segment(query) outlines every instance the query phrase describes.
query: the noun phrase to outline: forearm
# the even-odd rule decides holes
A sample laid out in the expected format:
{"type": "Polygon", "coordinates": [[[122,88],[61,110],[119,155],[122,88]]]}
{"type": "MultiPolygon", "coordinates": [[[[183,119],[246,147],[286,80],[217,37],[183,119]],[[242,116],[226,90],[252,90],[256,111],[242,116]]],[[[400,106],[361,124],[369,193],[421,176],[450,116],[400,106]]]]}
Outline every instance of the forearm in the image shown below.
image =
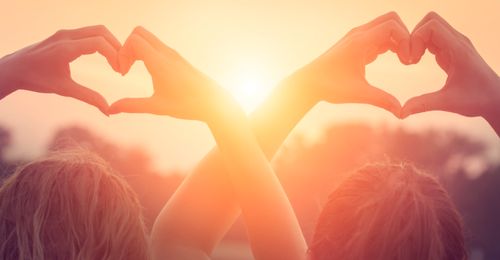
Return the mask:
{"type": "MultiPolygon", "coordinates": [[[[152,232],[152,239],[153,251],[163,251],[166,246],[175,245],[203,251],[209,256],[217,244],[223,237],[236,218],[239,214],[239,207],[233,195],[232,185],[228,178],[218,149],[215,148],[205,156],[192,173],[187,176],[164,207],[156,219],[152,232]]],[[[177,252],[174,247],[170,255],[176,254],[177,252]]]]}
{"type": "Polygon", "coordinates": [[[219,148],[234,190],[234,196],[241,207],[253,253],[256,259],[304,259],[307,248],[296,217],[288,199],[277,177],[274,173],[267,158],[263,153],[244,113],[237,105],[225,104],[226,109],[219,113],[220,117],[208,123],[219,148]]]}
{"type": "MultiPolygon", "coordinates": [[[[234,197],[232,186],[217,147],[211,150],[185,180],[167,204],[158,218],[153,231],[153,239],[161,242],[168,241],[194,247],[200,248],[209,254],[221,239],[240,214],[240,207],[234,197]],[[154,237],[168,237],[163,241],[154,237]]],[[[282,143],[299,120],[314,106],[315,102],[303,89],[302,83],[292,76],[277,86],[263,104],[250,117],[251,126],[266,157],[270,160],[282,143]]]]}
{"type": "Polygon", "coordinates": [[[307,91],[310,86],[297,76],[293,75],[281,82],[261,106],[249,116],[250,125],[264,154],[270,161],[289,134],[300,120],[304,117],[307,112],[315,106],[318,100],[307,91]]]}

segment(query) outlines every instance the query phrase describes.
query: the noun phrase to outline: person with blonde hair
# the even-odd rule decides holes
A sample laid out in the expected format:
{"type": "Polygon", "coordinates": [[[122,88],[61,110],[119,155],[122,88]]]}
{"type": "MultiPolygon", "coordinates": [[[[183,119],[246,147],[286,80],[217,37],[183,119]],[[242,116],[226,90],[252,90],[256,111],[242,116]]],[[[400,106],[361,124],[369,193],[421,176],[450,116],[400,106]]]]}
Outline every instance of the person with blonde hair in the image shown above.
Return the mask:
{"type": "MultiPolygon", "coordinates": [[[[120,175],[114,172],[104,160],[88,151],[77,149],[52,152],[46,156],[18,168],[13,174],[3,181],[0,191],[0,259],[13,260],[86,260],[105,259],[110,260],[125,259],[136,260],[149,259],[149,240],[143,220],[142,209],[136,194],[120,175]]],[[[72,30],[61,30],[45,40],[27,47],[0,59],[0,99],[18,90],[26,90],[44,93],[51,93],[75,98],[94,106],[106,114],[109,106],[101,95],[71,79],[69,63],[82,55],[98,52],[103,55],[114,69],[118,72],[117,56],[122,44],[103,26],[91,26],[72,30]]]]}
{"type": "Polygon", "coordinates": [[[0,259],[34,259],[76,259],[148,259],[149,246],[145,226],[142,220],[142,208],[136,195],[124,179],[114,172],[104,160],[92,153],[81,149],[55,152],[18,168],[0,187],[0,236],[2,240],[0,244],[0,259]]]}

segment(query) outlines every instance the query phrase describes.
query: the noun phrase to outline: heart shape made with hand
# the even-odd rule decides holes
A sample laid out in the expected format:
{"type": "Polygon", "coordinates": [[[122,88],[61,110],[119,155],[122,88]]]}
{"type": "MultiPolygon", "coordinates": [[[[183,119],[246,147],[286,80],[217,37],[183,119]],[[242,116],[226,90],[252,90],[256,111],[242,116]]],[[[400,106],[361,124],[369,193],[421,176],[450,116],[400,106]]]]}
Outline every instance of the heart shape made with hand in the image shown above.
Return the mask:
{"type": "Polygon", "coordinates": [[[439,91],[446,81],[446,76],[435,61],[433,56],[429,55],[424,55],[420,61],[416,64],[405,65],[401,63],[397,57],[391,53],[387,53],[378,56],[376,60],[365,67],[365,78],[370,84],[379,88],[392,95],[403,104],[412,98],[424,94],[439,91]]]}
{"type": "MultiPolygon", "coordinates": [[[[495,106],[495,100],[482,93],[486,92],[493,96],[498,96],[498,91],[493,87],[498,77],[484,61],[477,52],[469,39],[457,31],[436,13],[432,12],[424,17],[415,27],[411,34],[403,31],[404,24],[396,13],[389,13],[378,18],[369,23],[354,29],[346,36],[347,40],[338,43],[362,42],[361,46],[367,47],[366,40],[372,42],[370,48],[376,47],[374,50],[359,48],[355,48],[355,52],[367,52],[364,64],[371,63],[377,58],[377,54],[390,49],[399,55],[404,65],[418,64],[427,49],[433,55],[438,65],[447,75],[444,83],[439,90],[422,94],[409,99],[401,109],[399,115],[394,110],[389,94],[373,88],[359,89],[363,92],[376,94],[370,99],[364,93],[355,97],[355,102],[360,103],[366,102],[389,110],[401,118],[414,114],[434,110],[439,110],[457,113],[467,116],[482,116],[495,106]],[[476,86],[479,84],[484,86],[479,92],[476,86]],[[381,98],[382,102],[376,100],[381,98]]],[[[366,79],[366,64],[362,69],[364,80],[361,85],[370,85],[366,79]]],[[[344,58],[342,65],[351,63],[349,59],[344,58]]],[[[353,73],[343,70],[345,74],[353,73]]],[[[353,85],[360,84],[353,81],[353,85]]],[[[346,103],[341,99],[339,103],[346,103]]],[[[419,90],[423,87],[417,87],[419,90]]]]}
{"type": "Polygon", "coordinates": [[[493,70],[485,63],[468,38],[456,30],[451,25],[435,12],[430,12],[417,24],[411,34],[410,43],[409,63],[414,64],[419,62],[426,50],[433,54],[438,65],[447,75],[445,82],[439,90],[423,94],[409,99],[402,108],[400,117],[405,118],[410,115],[427,111],[438,110],[456,113],[467,116],[483,116],[489,114],[497,101],[492,96],[498,96],[498,91],[495,86],[498,78],[493,70]]]}
{"type": "MultiPolygon", "coordinates": [[[[141,28],[136,28],[123,46],[128,46],[128,50],[121,50],[120,63],[122,73],[126,74],[136,60],[143,60],[148,71],[152,76],[154,92],[152,96],[147,98],[130,98],[118,101],[110,107],[111,113],[128,112],[143,112],[163,114],[169,114],[168,109],[172,113],[182,113],[179,108],[171,105],[171,103],[184,103],[176,100],[201,94],[197,93],[204,90],[198,85],[211,85],[210,80],[200,72],[195,69],[178,54],[163,43],[153,35],[141,28]],[[171,96],[168,103],[164,101],[166,96],[171,96]],[[182,85],[182,90],[178,87],[182,85]]],[[[408,64],[415,64],[419,62],[426,50],[435,55],[437,63],[445,72],[448,76],[443,87],[436,91],[423,94],[409,99],[401,109],[399,116],[405,117],[411,114],[432,110],[453,110],[456,104],[450,104],[448,96],[457,94],[457,89],[460,85],[460,75],[457,69],[462,69],[460,62],[464,62],[461,58],[460,47],[464,44],[460,41],[465,41],[468,48],[473,49],[470,41],[456,31],[440,17],[434,13],[430,13],[417,25],[409,37],[409,52],[405,58],[408,64]]],[[[453,112],[475,114],[478,112],[463,112],[458,110],[453,112]]],[[[196,113],[192,107],[190,113],[196,113]]],[[[391,33],[386,36],[391,37],[391,33]]]]}
{"type": "Polygon", "coordinates": [[[134,98],[126,98],[119,100],[111,105],[108,111],[110,114],[114,114],[123,112],[134,113],[146,113],[167,115],[179,118],[200,120],[203,116],[208,115],[206,110],[220,106],[220,98],[224,93],[217,83],[196,69],[175,51],[163,43],[153,34],[141,27],[137,27],[128,37],[118,55],[118,61],[121,74],[127,74],[133,64],[137,61],[142,61],[151,76],[154,93],[150,97],[134,98]]]}
{"type": "Polygon", "coordinates": [[[129,71],[127,73],[125,77],[113,71],[107,70],[95,70],[95,68],[102,68],[109,67],[106,60],[99,55],[87,55],[79,58],[71,63],[72,78],[77,82],[101,94],[109,104],[121,99],[129,97],[138,97],[151,96],[153,93],[153,89],[146,86],[146,83],[151,81],[151,77],[144,66],[135,66],[129,71]],[[117,89],[109,86],[120,86],[118,92],[117,89]]]}

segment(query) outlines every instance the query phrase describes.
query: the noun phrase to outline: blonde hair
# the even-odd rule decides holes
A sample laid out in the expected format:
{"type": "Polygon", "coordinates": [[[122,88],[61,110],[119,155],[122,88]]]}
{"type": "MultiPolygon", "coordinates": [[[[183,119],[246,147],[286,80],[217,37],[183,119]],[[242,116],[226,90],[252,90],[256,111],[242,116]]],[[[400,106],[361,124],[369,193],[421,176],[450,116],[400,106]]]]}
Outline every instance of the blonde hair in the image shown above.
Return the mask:
{"type": "Polygon", "coordinates": [[[407,260],[413,259],[424,260],[460,260],[467,259],[467,254],[465,248],[462,222],[460,217],[447,193],[435,178],[420,171],[408,164],[383,164],[368,165],[359,170],[342,183],[330,196],[319,218],[309,251],[312,260],[338,259],[407,260]]]}
{"type": "Polygon", "coordinates": [[[148,242],[145,227],[143,223],[140,205],[136,195],[122,178],[114,172],[106,162],[92,153],[78,149],[53,153],[46,157],[18,168],[16,172],[5,181],[0,189],[0,258],[25,260],[40,259],[54,260],[125,259],[148,259],[148,242]]]}

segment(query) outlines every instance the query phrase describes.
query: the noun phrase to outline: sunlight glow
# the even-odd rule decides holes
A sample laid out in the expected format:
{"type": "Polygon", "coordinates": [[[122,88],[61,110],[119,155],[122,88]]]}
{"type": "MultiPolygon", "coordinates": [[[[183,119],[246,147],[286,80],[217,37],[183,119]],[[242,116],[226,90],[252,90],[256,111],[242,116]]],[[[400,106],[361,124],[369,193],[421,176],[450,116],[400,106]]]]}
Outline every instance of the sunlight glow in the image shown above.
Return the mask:
{"type": "Polygon", "coordinates": [[[258,76],[253,76],[246,78],[242,78],[240,83],[235,86],[231,88],[231,92],[243,107],[246,112],[248,113],[252,111],[262,102],[265,97],[265,94],[263,90],[263,84],[261,80],[260,80],[258,76]]]}
{"type": "Polygon", "coordinates": [[[275,83],[262,71],[262,66],[258,66],[254,62],[250,67],[248,63],[244,66],[239,66],[236,71],[229,76],[224,85],[225,85],[247,113],[249,113],[256,109],[264,100],[272,88],[275,83]]]}

